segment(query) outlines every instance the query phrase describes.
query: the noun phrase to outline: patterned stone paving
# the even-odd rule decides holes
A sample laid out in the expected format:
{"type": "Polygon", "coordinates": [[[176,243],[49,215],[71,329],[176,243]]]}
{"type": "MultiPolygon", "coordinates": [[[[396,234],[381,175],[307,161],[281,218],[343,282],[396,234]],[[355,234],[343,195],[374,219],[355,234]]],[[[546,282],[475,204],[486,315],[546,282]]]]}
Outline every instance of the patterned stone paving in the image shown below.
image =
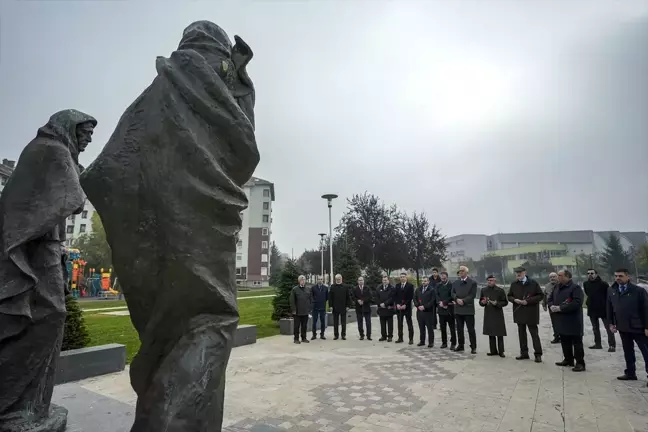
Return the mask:
{"type": "Polygon", "coordinates": [[[245,419],[224,429],[224,432],[290,430],[309,432],[350,431],[356,423],[361,423],[372,415],[392,417],[404,414],[413,414],[419,412],[427,403],[413,392],[405,383],[414,380],[421,384],[426,384],[445,379],[451,380],[457,374],[442,366],[442,362],[471,358],[464,353],[456,353],[448,350],[406,347],[398,351],[403,357],[398,363],[375,360],[367,362],[366,367],[371,376],[366,378],[354,379],[342,384],[325,384],[312,389],[311,393],[316,402],[315,413],[297,418],[286,416],[257,419],[245,419]]]}

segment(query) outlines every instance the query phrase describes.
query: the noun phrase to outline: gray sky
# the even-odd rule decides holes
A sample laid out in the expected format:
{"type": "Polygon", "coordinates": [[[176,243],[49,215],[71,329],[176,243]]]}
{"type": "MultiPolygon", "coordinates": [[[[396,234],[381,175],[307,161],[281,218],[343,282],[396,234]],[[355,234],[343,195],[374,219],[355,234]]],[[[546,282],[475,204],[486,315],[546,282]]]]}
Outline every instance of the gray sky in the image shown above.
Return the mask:
{"type": "Polygon", "coordinates": [[[336,193],[342,197],[334,203],[334,224],[344,209],[344,198],[366,190],[407,211],[423,211],[446,234],[573,229],[648,230],[648,55],[648,1],[458,1],[345,1],[170,2],[128,1],[0,1],[0,100],[2,105],[0,157],[15,158],[53,112],[72,107],[94,115],[99,121],[94,142],[80,160],[85,166],[96,157],[125,109],[155,77],[155,56],[168,56],[178,44],[183,29],[193,20],[208,19],[246,40],[256,53],[249,70],[257,89],[257,141],[262,156],[256,175],[276,183],[273,236],[282,251],[296,254],[319,243],[317,233],[328,228],[327,210],[321,194],[336,193]]]}

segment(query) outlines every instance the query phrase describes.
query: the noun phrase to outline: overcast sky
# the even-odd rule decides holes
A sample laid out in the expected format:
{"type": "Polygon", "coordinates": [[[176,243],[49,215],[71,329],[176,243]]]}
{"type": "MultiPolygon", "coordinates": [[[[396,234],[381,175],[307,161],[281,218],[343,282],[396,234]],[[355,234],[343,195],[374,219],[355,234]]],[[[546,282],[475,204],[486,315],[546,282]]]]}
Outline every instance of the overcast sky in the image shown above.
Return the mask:
{"type": "Polygon", "coordinates": [[[333,192],[341,196],[334,204],[334,225],[344,209],[346,197],[366,190],[407,211],[423,211],[446,234],[582,229],[609,230],[648,230],[648,1],[494,1],[254,1],[160,1],[4,1],[0,2],[0,131],[0,158],[15,159],[53,112],[72,107],[94,115],[99,121],[92,144],[80,160],[86,167],[99,153],[123,111],[155,77],[155,56],[167,56],[177,47],[182,31],[191,21],[207,19],[244,38],[256,53],[249,70],[257,90],[256,123],[261,160],[256,175],[275,183],[273,236],[282,251],[296,254],[319,243],[317,233],[328,229],[327,207],[320,195],[333,192]]]}

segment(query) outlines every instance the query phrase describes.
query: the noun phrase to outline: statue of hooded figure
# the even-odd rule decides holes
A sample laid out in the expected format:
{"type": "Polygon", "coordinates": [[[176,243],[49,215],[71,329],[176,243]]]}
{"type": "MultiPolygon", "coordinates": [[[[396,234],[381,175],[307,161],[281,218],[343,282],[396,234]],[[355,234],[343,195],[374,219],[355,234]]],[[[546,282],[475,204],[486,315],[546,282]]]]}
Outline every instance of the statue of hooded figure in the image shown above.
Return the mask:
{"type": "Polygon", "coordinates": [[[239,318],[236,297],[236,236],[242,225],[240,214],[249,204],[242,186],[250,179],[259,160],[254,131],[254,88],[245,68],[252,57],[251,49],[237,36],[234,47],[221,27],[207,21],[198,21],[186,27],[177,50],[168,58],[158,57],[156,61],[157,76],[150,85],[126,110],[100,155],[81,176],[81,184],[102,220],[113,255],[113,264],[128,305],[131,319],[141,341],[141,346],[130,367],[131,383],[138,396],[133,432],[214,432],[222,429],[226,368],[239,318]]]}
{"type": "Polygon", "coordinates": [[[63,431],[66,425],[67,411],[60,407],[50,406],[57,360],[60,352],[66,315],[65,294],[67,287],[64,252],[66,218],[82,211],[85,199],[79,180],[80,168],[78,161],[79,155],[91,141],[92,134],[97,122],[94,118],[77,110],[70,109],[55,113],[25,148],[13,173],[0,196],[0,304],[0,431],[63,431]]]}

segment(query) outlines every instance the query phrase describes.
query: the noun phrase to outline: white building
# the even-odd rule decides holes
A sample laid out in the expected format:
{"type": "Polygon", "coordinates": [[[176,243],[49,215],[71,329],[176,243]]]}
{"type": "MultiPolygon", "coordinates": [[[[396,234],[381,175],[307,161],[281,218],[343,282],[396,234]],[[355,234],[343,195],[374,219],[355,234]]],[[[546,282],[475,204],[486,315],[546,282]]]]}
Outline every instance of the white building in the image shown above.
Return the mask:
{"type": "Polygon", "coordinates": [[[267,286],[270,275],[270,254],[272,214],[272,204],[275,199],[274,183],[253,176],[250,181],[245,184],[244,188],[249,204],[247,209],[242,212],[242,227],[237,245],[236,264],[236,276],[238,284],[244,286],[267,286]]]}
{"type": "Polygon", "coordinates": [[[0,194],[4,188],[4,187],[12,173],[15,167],[15,161],[10,160],[6,159],[3,159],[0,165],[0,194]]]}
{"type": "Polygon", "coordinates": [[[92,233],[92,217],[95,212],[95,209],[90,201],[86,200],[82,213],[69,216],[66,222],[66,246],[72,246],[74,241],[83,235],[87,235],[92,233]]]}

